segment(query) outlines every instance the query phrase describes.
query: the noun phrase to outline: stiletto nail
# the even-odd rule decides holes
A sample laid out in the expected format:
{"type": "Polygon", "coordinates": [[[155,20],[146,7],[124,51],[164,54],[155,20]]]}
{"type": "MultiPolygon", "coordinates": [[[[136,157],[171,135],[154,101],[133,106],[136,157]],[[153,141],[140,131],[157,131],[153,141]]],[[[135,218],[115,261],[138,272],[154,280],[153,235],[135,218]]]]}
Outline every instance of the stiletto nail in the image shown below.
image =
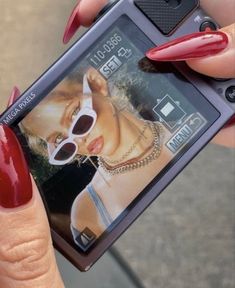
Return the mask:
{"type": "Polygon", "coordinates": [[[224,33],[220,31],[207,31],[203,32],[199,32],[184,36],[157,47],[149,50],[146,55],[149,59],[157,61],[181,61],[198,58],[210,56],[215,55],[223,51],[228,45],[229,41],[228,36],[224,33]]]}
{"type": "Polygon", "coordinates": [[[73,10],[70,16],[67,24],[65,30],[63,38],[63,43],[66,44],[67,44],[74,35],[80,26],[79,15],[79,5],[80,7],[79,3],[73,10]]]}
{"type": "Polygon", "coordinates": [[[28,168],[24,156],[23,152],[19,143],[15,135],[9,127],[0,125],[0,190],[0,205],[4,208],[15,208],[24,205],[29,202],[32,197],[32,189],[31,180],[28,168]]]}
{"type": "Polygon", "coordinates": [[[14,86],[11,94],[8,101],[7,107],[11,106],[17,99],[20,95],[21,94],[20,91],[17,86],[14,86]]]}

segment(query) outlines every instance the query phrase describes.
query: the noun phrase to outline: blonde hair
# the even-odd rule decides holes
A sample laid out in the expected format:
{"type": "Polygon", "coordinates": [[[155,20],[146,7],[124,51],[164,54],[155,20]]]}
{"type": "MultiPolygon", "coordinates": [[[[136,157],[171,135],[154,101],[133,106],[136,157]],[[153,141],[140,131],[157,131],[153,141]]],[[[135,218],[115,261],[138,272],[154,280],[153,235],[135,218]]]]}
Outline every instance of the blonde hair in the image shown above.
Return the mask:
{"type": "MultiPolygon", "coordinates": [[[[27,125],[24,120],[33,115],[34,111],[35,110],[32,110],[19,125],[19,127],[21,131],[26,138],[27,142],[29,146],[33,152],[42,156],[46,158],[48,158],[48,153],[47,144],[45,140],[39,137],[32,132],[27,126],[27,125]]],[[[56,99],[65,100],[63,99],[69,100],[73,98],[75,96],[72,94],[61,93],[59,94],[55,93],[51,93],[45,97],[40,103],[39,105],[42,104],[46,103],[55,99],[56,99]]]]}

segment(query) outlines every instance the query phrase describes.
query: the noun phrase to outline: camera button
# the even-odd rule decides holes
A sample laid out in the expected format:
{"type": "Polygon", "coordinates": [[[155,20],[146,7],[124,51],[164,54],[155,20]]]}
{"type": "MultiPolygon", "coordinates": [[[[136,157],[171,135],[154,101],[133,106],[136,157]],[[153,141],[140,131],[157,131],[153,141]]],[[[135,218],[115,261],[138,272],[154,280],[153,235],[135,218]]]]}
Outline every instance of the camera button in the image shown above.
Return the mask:
{"type": "Polygon", "coordinates": [[[229,102],[234,103],[235,103],[235,86],[232,86],[228,87],[225,93],[226,98],[229,102]]]}
{"type": "Polygon", "coordinates": [[[214,22],[207,20],[203,22],[200,27],[200,31],[203,32],[208,30],[211,31],[216,31],[218,27],[217,26],[214,22]]]}

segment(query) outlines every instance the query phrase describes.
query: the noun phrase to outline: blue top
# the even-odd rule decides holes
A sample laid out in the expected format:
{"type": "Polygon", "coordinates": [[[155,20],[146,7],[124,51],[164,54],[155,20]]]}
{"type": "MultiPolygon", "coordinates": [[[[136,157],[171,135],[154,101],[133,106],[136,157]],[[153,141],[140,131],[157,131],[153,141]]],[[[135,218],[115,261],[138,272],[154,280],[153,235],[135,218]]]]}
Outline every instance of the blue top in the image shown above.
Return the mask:
{"type": "Polygon", "coordinates": [[[105,226],[108,227],[111,223],[112,225],[113,220],[103,203],[101,199],[94,189],[92,185],[91,184],[87,186],[87,190],[89,193],[89,195],[94,203],[100,215],[105,226]]]}
{"type": "MultiPolygon", "coordinates": [[[[89,184],[87,187],[87,190],[88,194],[96,207],[97,210],[100,215],[104,225],[107,228],[112,224],[113,220],[109,213],[104,205],[104,204],[92,185],[93,184],[89,184]]],[[[80,232],[71,225],[71,229],[75,242],[78,242],[75,240],[79,238],[77,237],[80,236],[81,232],[80,232]]]]}

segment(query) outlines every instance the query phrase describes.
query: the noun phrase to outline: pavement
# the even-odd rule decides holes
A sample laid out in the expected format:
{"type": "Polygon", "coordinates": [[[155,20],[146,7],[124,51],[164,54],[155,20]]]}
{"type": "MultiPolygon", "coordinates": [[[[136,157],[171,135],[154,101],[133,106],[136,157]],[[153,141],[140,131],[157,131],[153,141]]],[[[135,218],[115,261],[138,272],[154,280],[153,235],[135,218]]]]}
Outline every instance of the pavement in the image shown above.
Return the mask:
{"type": "MultiPolygon", "coordinates": [[[[235,288],[235,243],[234,239],[235,209],[235,150],[225,148],[210,144],[200,153],[164,192],[146,211],[119,240],[115,246],[126,260],[147,288],[235,288]]],[[[76,2],[59,0],[50,1],[44,0],[37,1],[27,0],[16,1],[0,0],[0,112],[4,110],[9,95],[13,86],[18,85],[22,92],[50,65],[72,44],[64,46],[61,41],[65,24],[72,8],[76,2]]],[[[103,259],[99,261],[92,271],[84,275],[74,269],[58,254],[58,262],[66,283],[66,287],[100,287],[105,288],[132,287],[130,283],[121,276],[121,271],[107,253],[103,259]]]]}

